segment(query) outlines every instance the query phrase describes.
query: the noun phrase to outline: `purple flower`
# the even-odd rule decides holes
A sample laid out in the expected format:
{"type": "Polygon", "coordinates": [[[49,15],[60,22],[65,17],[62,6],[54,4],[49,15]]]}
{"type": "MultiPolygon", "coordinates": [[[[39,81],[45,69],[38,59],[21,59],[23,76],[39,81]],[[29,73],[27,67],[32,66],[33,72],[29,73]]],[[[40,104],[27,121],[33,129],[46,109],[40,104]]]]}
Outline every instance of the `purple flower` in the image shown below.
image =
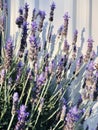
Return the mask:
{"type": "Polygon", "coordinates": [[[34,7],[33,12],[34,15],[36,11],[36,10],[34,7]]]}
{"type": "Polygon", "coordinates": [[[28,23],[27,22],[23,22],[23,33],[22,31],[23,37],[26,37],[28,29],[28,27],[27,29],[28,23]]]}
{"type": "Polygon", "coordinates": [[[94,71],[94,62],[90,62],[87,67],[88,71],[94,71]]]}
{"type": "Polygon", "coordinates": [[[78,30],[75,30],[74,32],[74,36],[77,36],[78,32],[78,30]]]}
{"type": "Polygon", "coordinates": [[[21,27],[21,26],[23,23],[24,18],[21,16],[19,16],[16,20],[16,24],[17,24],[20,29],[21,27]]]}
{"type": "Polygon", "coordinates": [[[56,7],[55,3],[53,2],[51,5],[51,10],[54,10],[56,7]]]}
{"type": "Polygon", "coordinates": [[[92,38],[90,38],[86,41],[89,43],[93,43],[94,42],[92,38]]]}
{"type": "Polygon", "coordinates": [[[36,9],[34,7],[32,14],[32,20],[33,22],[35,18],[36,20],[36,9]]]}
{"type": "Polygon", "coordinates": [[[77,106],[73,106],[75,107],[72,107],[69,111],[71,114],[76,115],[79,113],[77,106]]]}
{"type": "Polygon", "coordinates": [[[19,10],[20,15],[23,15],[23,9],[21,7],[19,10]]]}
{"type": "Polygon", "coordinates": [[[66,12],[64,16],[63,15],[64,20],[68,20],[70,17],[68,14],[68,12],[66,12]]]}
{"type": "Polygon", "coordinates": [[[26,122],[25,121],[29,114],[30,113],[26,112],[26,106],[25,105],[21,105],[20,108],[20,110],[18,112],[18,121],[22,122],[22,121],[26,122]]]}
{"type": "Polygon", "coordinates": [[[26,2],[24,8],[26,13],[27,11],[28,13],[29,6],[26,2]]]}
{"type": "Polygon", "coordinates": [[[87,40],[88,44],[88,48],[92,48],[93,44],[93,42],[94,42],[92,38],[90,38],[87,40]]]}
{"type": "Polygon", "coordinates": [[[22,73],[22,71],[24,64],[23,65],[22,61],[19,61],[18,65],[17,63],[17,72],[16,79],[16,83],[19,83],[20,77],[22,73]]]}
{"type": "Polygon", "coordinates": [[[83,56],[81,56],[77,61],[76,66],[80,67],[83,61],[83,56]]]}
{"type": "Polygon", "coordinates": [[[96,54],[94,50],[91,52],[91,59],[94,59],[96,56],[96,54]]]}
{"type": "Polygon", "coordinates": [[[15,92],[13,95],[13,103],[18,102],[19,97],[18,92],[15,92]]]}
{"type": "Polygon", "coordinates": [[[35,34],[37,27],[37,23],[36,22],[32,22],[31,25],[32,32],[35,34]]]}
{"type": "Polygon", "coordinates": [[[44,20],[45,19],[45,15],[46,15],[45,11],[41,11],[40,9],[39,14],[40,17],[42,17],[40,18],[44,20]]]}
{"type": "Polygon", "coordinates": [[[29,40],[30,42],[31,43],[37,44],[36,43],[36,37],[33,35],[31,35],[29,40]]]}
{"type": "Polygon", "coordinates": [[[13,53],[13,42],[11,38],[9,38],[6,43],[5,48],[6,52],[5,63],[6,61],[5,66],[7,70],[11,65],[13,53]]]}
{"type": "Polygon", "coordinates": [[[44,72],[43,72],[38,76],[37,81],[37,85],[39,86],[43,85],[46,79],[45,76],[44,72]]]}
{"type": "Polygon", "coordinates": [[[69,49],[69,46],[67,40],[64,41],[64,46],[63,50],[66,51],[70,50],[69,49]]]}
{"type": "Polygon", "coordinates": [[[62,24],[61,26],[58,30],[58,34],[61,35],[62,32],[64,27],[62,24]]]}
{"type": "Polygon", "coordinates": [[[24,65],[22,61],[19,61],[17,65],[17,66],[19,69],[23,67],[24,65]]]}
{"type": "Polygon", "coordinates": [[[21,128],[21,130],[25,129],[25,124],[26,120],[29,115],[28,111],[27,113],[26,110],[26,106],[25,105],[21,105],[20,108],[20,110],[18,112],[18,121],[15,127],[15,130],[20,130],[21,128]]]}

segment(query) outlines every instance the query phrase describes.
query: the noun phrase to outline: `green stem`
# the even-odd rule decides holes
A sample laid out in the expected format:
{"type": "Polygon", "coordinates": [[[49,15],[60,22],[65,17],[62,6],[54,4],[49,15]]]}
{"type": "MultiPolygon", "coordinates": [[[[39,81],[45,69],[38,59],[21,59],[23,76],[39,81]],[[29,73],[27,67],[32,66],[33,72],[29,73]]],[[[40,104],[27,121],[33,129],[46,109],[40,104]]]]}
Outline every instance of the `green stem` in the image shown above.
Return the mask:
{"type": "Polygon", "coordinates": [[[33,129],[34,129],[38,121],[40,114],[40,112],[39,112],[36,119],[33,129]]]}
{"type": "Polygon", "coordinates": [[[14,119],[14,115],[15,117],[14,113],[12,116],[8,127],[7,130],[12,130],[10,129],[12,124],[12,123],[14,119]]]}
{"type": "MultiPolygon", "coordinates": [[[[36,112],[36,108],[37,109],[41,99],[43,94],[44,94],[44,92],[47,85],[48,87],[47,83],[46,81],[46,84],[44,86],[39,99],[35,109],[36,112]]],[[[50,81],[50,80],[49,79],[49,81],[50,81]]],[[[44,98],[44,97],[43,96],[43,98],[44,98]]]]}
{"type": "Polygon", "coordinates": [[[26,99],[25,106],[27,105],[28,101],[29,98],[31,93],[32,87],[32,85],[29,90],[28,95],[26,99]]]}
{"type": "Polygon", "coordinates": [[[32,72],[30,71],[28,75],[27,79],[24,86],[20,97],[19,102],[22,100],[24,93],[27,83],[29,78],[29,74],[32,72]]]}
{"type": "Polygon", "coordinates": [[[48,118],[48,119],[43,122],[43,123],[51,119],[59,110],[59,108],[49,117],[48,118]]]}
{"type": "Polygon", "coordinates": [[[63,120],[59,120],[53,129],[54,130],[56,129],[61,122],[63,120]]]}

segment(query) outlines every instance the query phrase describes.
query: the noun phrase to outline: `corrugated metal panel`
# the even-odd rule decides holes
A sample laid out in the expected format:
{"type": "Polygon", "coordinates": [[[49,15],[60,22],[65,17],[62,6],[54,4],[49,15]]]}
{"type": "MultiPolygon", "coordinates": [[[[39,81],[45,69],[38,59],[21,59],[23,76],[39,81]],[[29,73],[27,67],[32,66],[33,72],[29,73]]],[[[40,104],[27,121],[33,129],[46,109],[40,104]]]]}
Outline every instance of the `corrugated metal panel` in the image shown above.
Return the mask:
{"type": "MultiPolygon", "coordinates": [[[[97,16],[98,8],[98,0],[61,0],[54,0],[54,1],[56,4],[55,17],[54,21],[55,27],[55,33],[57,29],[63,22],[63,18],[62,17],[66,11],[68,11],[71,18],[69,22],[68,40],[70,43],[72,40],[73,31],[77,28],[79,31],[78,43],[80,46],[81,40],[81,33],[84,27],[85,31],[84,32],[84,40],[85,38],[84,44],[86,44],[86,42],[89,36],[92,36],[95,42],[95,46],[94,49],[97,50],[96,47],[98,39],[98,35],[97,37],[98,31],[98,14],[97,16]]],[[[23,6],[24,1],[29,3],[31,8],[30,11],[30,15],[31,17],[32,10],[34,7],[34,5],[37,9],[39,8],[45,10],[47,13],[47,19],[48,21],[49,13],[49,6],[52,1],[53,0],[33,0],[35,1],[29,0],[12,0],[8,0],[8,1],[10,4],[10,13],[9,18],[11,21],[9,19],[10,28],[10,33],[11,35],[15,34],[16,29],[17,30],[15,26],[15,17],[16,19],[19,6],[23,6]]]]}

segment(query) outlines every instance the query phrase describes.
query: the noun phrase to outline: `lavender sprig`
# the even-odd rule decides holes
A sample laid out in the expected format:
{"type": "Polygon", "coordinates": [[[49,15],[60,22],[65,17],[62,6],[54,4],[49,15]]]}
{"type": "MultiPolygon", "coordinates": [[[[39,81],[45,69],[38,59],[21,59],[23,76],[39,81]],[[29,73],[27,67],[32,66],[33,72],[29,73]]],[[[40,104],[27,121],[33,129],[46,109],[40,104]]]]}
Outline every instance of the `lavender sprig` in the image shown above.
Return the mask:
{"type": "Polygon", "coordinates": [[[13,50],[13,42],[11,38],[9,38],[6,43],[5,50],[5,69],[8,70],[11,66],[12,62],[13,50]]]}
{"type": "Polygon", "coordinates": [[[20,110],[18,112],[18,121],[16,125],[14,130],[21,130],[19,129],[24,130],[25,128],[25,124],[26,120],[29,115],[28,111],[27,113],[26,110],[26,106],[25,105],[21,105],[20,108],[20,110]]]}

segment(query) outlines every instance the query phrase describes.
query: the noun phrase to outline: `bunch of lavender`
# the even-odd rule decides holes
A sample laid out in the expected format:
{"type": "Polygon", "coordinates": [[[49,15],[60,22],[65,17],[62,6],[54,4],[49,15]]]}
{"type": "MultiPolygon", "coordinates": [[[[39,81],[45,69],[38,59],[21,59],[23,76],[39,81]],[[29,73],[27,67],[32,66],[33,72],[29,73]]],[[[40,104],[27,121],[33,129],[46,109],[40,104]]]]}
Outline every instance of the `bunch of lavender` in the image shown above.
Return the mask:
{"type": "Polygon", "coordinates": [[[46,27],[46,31],[48,32],[44,41],[41,34],[46,33],[43,31],[44,27],[44,21],[46,16],[46,12],[40,10],[38,11],[34,8],[32,15],[31,24],[30,22],[31,28],[28,27],[27,19],[29,14],[29,6],[26,2],[24,9],[19,9],[19,16],[16,20],[16,25],[18,25],[19,30],[19,36],[20,40],[15,41],[15,47],[13,48],[13,42],[10,38],[6,43],[6,45],[2,46],[2,50],[4,50],[4,56],[1,57],[2,60],[0,68],[0,125],[0,129],[15,130],[30,130],[28,129],[37,130],[73,130],[79,129],[81,124],[82,130],[87,119],[95,112],[92,108],[94,104],[96,105],[98,98],[98,60],[95,64],[96,57],[95,53],[93,49],[93,41],[90,37],[88,40],[88,44],[87,48],[86,55],[82,54],[78,56],[77,52],[79,48],[76,45],[78,32],[79,31],[75,30],[73,40],[71,45],[67,42],[68,28],[69,16],[67,11],[64,16],[64,23],[60,28],[58,32],[54,41],[52,41],[53,33],[53,27],[52,23],[54,18],[55,3],[53,2],[50,9],[49,23],[49,27],[46,27]],[[18,50],[18,55],[13,53],[13,49],[18,50]],[[51,51],[52,47],[55,48],[51,51]],[[45,40],[45,45],[43,44],[45,40]],[[7,118],[9,120],[4,120],[7,118]]]}

